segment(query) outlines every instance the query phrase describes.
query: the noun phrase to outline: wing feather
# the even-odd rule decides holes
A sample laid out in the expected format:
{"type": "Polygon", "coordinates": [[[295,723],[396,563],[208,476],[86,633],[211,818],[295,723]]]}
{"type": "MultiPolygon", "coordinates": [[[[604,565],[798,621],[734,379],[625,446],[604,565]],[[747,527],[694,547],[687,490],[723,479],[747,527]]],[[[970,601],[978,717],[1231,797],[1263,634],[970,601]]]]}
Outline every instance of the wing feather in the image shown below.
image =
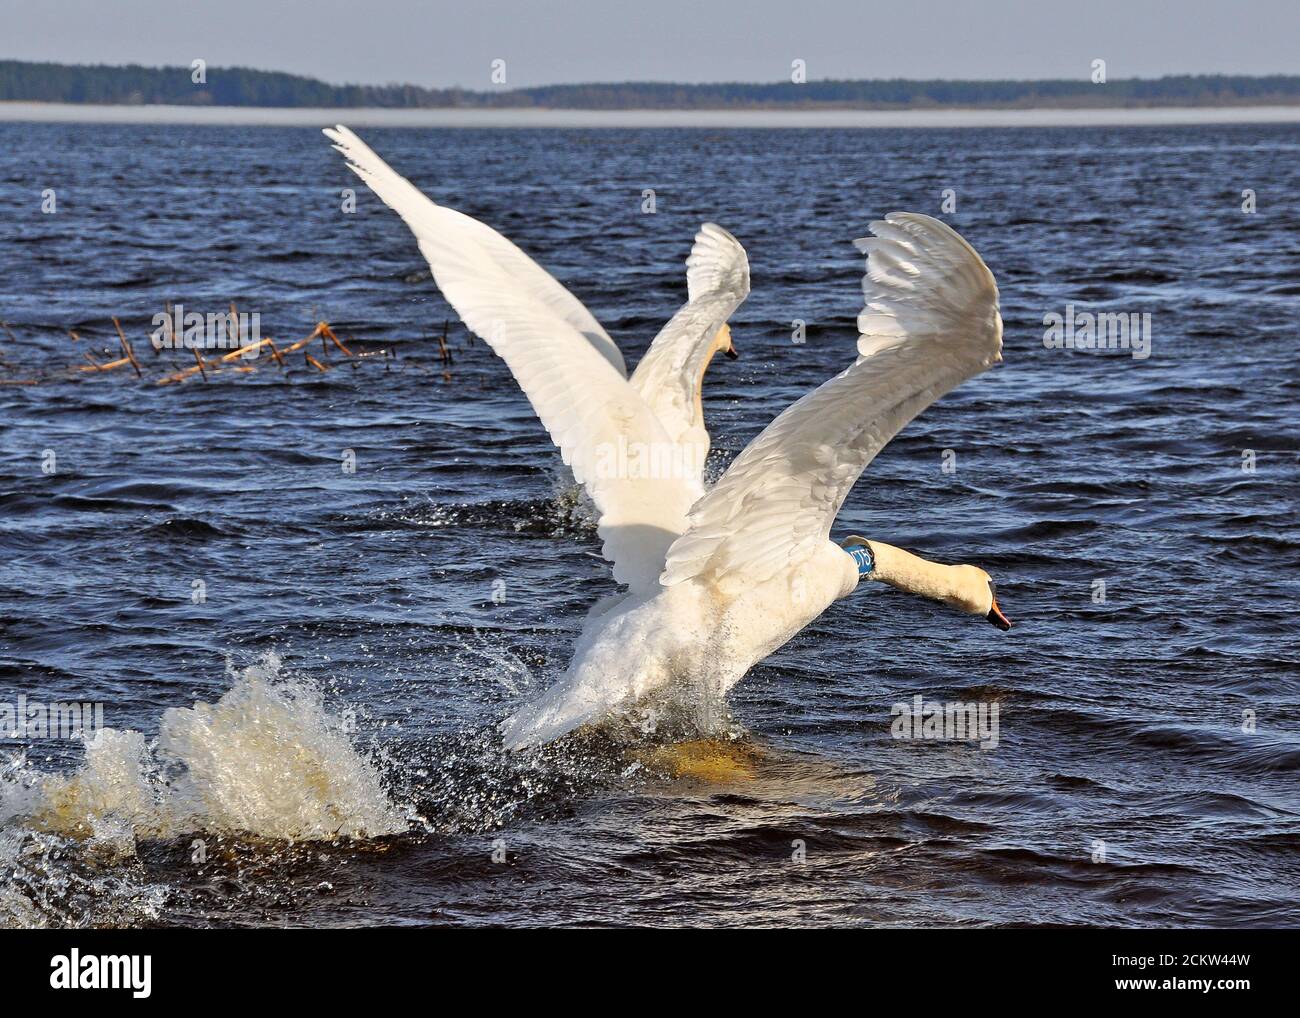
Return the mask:
{"type": "Polygon", "coordinates": [[[690,435],[699,436],[707,453],[707,434],[702,423],[698,390],[717,329],[727,322],[750,292],[749,264],[744,248],[725,228],[706,222],[698,232],[687,263],[688,300],[657,335],[631,377],[632,384],[654,411],[673,441],[682,442],[690,435]]]}
{"type": "Polygon", "coordinates": [[[877,453],[917,414],[952,388],[1000,360],[1002,328],[995,279],[974,249],[950,227],[926,215],[893,213],[870,227],[873,237],[854,242],[869,256],[863,283],[865,309],[859,319],[859,357],[856,363],[789,407],[744,449],[710,492],[691,510],[688,530],[670,548],[660,582],[668,586],[696,577],[718,584],[724,592],[764,580],[808,558],[828,537],[836,515],[853,484],[877,453]]]}
{"type": "Polygon", "coordinates": [[[349,165],[410,227],[441,291],[468,327],[484,339],[507,364],[578,481],[585,486],[600,514],[598,528],[605,556],[614,564],[614,578],[637,589],[655,584],[668,546],[684,530],[686,513],[698,491],[678,476],[656,476],[636,460],[637,449],[671,444],[662,426],[622,373],[621,357],[616,364],[590,334],[595,320],[556,283],[552,289],[539,280],[546,274],[500,235],[467,216],[435,205],[344,128],[326,132],[349,161],[349,165]]]}
{"type": "Polygon", "coordinates": [[[453,209],[438,205],[390,167],[352,131],[341,125],[323,132],[346,159],[350,167],[386,204],[400,215],[418,238],[446,233],[456,237],[459,244],[477,249],[495,261],[512,280],[512,285],[532,300],[544,304],[575,329],[620,373],[626,376],[626,368],[620,350],[590,311],[567,289],[516,245],[490,226],[453,209]]]}

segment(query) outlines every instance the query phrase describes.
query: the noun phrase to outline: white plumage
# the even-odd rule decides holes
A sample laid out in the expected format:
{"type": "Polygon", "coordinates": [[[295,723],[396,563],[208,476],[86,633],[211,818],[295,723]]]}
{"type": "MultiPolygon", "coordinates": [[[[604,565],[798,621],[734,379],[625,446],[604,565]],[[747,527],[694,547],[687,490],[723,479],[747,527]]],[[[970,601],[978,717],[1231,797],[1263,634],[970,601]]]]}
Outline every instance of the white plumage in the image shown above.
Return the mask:
{"type": "Polygon", "coordinates": [[[779,570],[797,567],[825,542],[846,495],[870,461],[907,422],[950,389],[1000,359],[1001,331],[996,282],[978,255],[957,233],[938,220],[916,214],[894,213],[870,226],[874,236],[854,243],[869,256],[863,286],[866,306],[859,318],[858,360],[853,366],[790,406],[738,456],[711,492],[690,513],[690,529],[670,547],[661,581],[666,587],[696,576],[723,585],[761,583],[779,570]]]}
{"type": "MultiPolygon", "coordinates": [[[[664,328],[629,383],[616,347],[586,308],[515,246],[485,225],[432,203],[342,127],[326,132],[359,175],[410,225],[444,295],[465,321],[506,361],[565,458],[598,507],[604,552],[628,594],[602,602],[588,617],[566,672],[543,696],[501,724],[504,743],[516,749],[549,741],[675,686],[725,692],[749,670],[859,583],[859,564],[829,537],[837,513],[859,475],[894,435],[931,402],[1000,359],[1002,330],[995,279],[971,246],[943,222],[919,214],[891,213],[856,244],[867,256],[857,362],[787,408],[745,448],[706,495],[697,475],[639,476],[602,468],[602,449],[634,443],[698,446],[701,441],[699,379],[710,355],[722,346],[725,322],[749,292],[749,267],[742,247],[721,227],[704,226],[688,260],[688,302],[664,328]]],[[[948,603],[1006,627],[987,574],[973,566],[935,564],[885,544],[861,540],[875,555],[870,577],[948,603]]]]}
{"type": "MultiPolygon", "coordinates": [[[[588,620],[566,673],[537,703],[524,708],[502,726],[505,743],[516,749],[549,741],[674,684],[725,692],[755,664],[777,649],[860,582],[856,562],[829,538],[831,526],[852,485],[879,450],[912,418],[942,394],[1000,360],[1002,327],[995,280],[976,252],[951,227],[924,215],[896,213],[870,226],[874,237],[857,243],[868,255],[858,360],[853,365],[789,407],[740,453],[719,481],[690,511],[688,529],[669,548],[658,588],[629,597],[588,620]]],[[[878,559],[870,578],[941,600],[970,613],[1000,615],[987,573],[974,567],[937,565],[884,544],[869,543],[878,559]]]]}
{"type": "Polygon", "coordinates": [[[691,427],[703,424],[682,407],[698,406],[698,386],[719,329],[748,292],[748,266],[743,249],[727,232],[710,224],[702,229],[688,263],[689,300],[652,344],[645,361],[698,366],[693,392],[683,372],[667,372],[653,408],[645,399],[650,372],[629,383],[620,351],[596,319],[572,294],[514,244],[487,225],[454,210],[437,205],[389,166],[351,131],[341,125],[324,131],[360,178],[408,224],[430,266],[435,282],[467,327],[484,339],[508,366],[579,483],[585,486],[599,514],[598,531],[616,580],[638,590],[655,585],[667,548],[684,529],[687,509],[702,493],[702,461],[695,467],[695,450],[680,447],[677,438],[699,442],[691,427]],[[674,466],[650,476],[636,458],[640,454],[674,466]]]}
{"type": "MultiPolygon", "coordinates": [[[[631,384],[656,414],[672,441],[689,452],[703,493],[702,474],[709,447],[709,437],[703,419],[701,397],[703,373],[721,344],[707,342],[718,334],[750,292],[748,260],[744,248],[729,232],[712,223],[703,225],[687,260],[688,301],[662,329],[632,375],[631,384]]],[[[729,342],[729,329],[724,338],[729,342]]]]}

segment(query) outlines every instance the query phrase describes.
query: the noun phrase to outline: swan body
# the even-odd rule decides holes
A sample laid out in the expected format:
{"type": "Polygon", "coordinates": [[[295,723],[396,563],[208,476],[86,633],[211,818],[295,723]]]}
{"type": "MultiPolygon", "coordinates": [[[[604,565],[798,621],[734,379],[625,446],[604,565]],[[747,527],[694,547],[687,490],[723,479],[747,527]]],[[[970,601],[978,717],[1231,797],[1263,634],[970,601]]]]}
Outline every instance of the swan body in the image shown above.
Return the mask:
{"type": "Polygon", "coordinates": [[[776,651],[837,600],[850,594],[860,582],[856,564],[843,549],[828,540],[796,574],[779,573],[729,599],[712,585],[694,579],[623,601],[589,621],[576,644],[570,669],[539,700],[519,711],[501,727],[504,745],[515,750],[550,741],[585,724],[626,709],[659,690],[679,682],[706,684],[710,693],[722,697],[757,663],[776,651]]]}

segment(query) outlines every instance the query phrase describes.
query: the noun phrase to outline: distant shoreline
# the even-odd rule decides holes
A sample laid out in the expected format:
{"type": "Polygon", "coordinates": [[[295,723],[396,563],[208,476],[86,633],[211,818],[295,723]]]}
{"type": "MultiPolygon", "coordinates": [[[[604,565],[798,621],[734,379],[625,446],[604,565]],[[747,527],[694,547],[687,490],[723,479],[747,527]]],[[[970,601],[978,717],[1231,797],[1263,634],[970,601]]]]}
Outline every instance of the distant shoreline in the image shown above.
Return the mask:
{"type": "Polygon", "coordinates": [[[976,128],[1212,125],[1300,123],[1300,106],[1255,106],[1007,109],[965,108],[874,110],[834,109],[687,109],[683,110],[643,109],[596,110],[531,108],[312,108],[152,105],[105,105],[0,101],[0,123],[27,122],[105,124],[315,127],[344,123],[354,127],[475,128],[976,128]]]}
{"type": "Polygon", "coordinates": [[[0,59],[0,101],[105,105],[159,105],[316,110],[326,109],[405,110],[582,111],[740,112],[869,111],[1108,109],[1300,106],[1300,74],[1177,74],[1151,78],[1106,78],[1105,60],[1094,60],[1072,77],[1051,79],[808,79],[803,61],[791,61],[788,78],[747,82],[595,81],[508,87],[504,60],[493,61],[491,85],[432,87],[410,83],[338,84],[299,74],[237,66],[209,66],[202,60],[170,66],[64,64],[0,59]]]}

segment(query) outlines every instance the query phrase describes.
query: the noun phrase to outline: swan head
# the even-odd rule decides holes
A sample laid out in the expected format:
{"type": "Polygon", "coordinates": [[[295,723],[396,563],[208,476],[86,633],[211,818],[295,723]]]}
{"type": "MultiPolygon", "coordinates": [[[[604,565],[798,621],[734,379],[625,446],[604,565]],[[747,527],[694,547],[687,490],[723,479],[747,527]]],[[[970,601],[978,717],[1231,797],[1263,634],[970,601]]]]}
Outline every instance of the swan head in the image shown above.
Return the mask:
{"type": "Polygon", "coordinates": [[[1001,630],[1006,631],[1012,627],[1012,623],[1001,610],[996,597],[996,585],[988,573],[976,566],[964,564],[951,567],[957,573],[954,596],[946,599],[948,603],[970,614],[980,615],[1001,630]]]}
{"type": "Polygon", "coordinates": [[[736,350],[728,323],[724,323],[715,335],[713,349],[713,353],[722,352],[730,359],[737,359],[739,355],[736,350]]]}

